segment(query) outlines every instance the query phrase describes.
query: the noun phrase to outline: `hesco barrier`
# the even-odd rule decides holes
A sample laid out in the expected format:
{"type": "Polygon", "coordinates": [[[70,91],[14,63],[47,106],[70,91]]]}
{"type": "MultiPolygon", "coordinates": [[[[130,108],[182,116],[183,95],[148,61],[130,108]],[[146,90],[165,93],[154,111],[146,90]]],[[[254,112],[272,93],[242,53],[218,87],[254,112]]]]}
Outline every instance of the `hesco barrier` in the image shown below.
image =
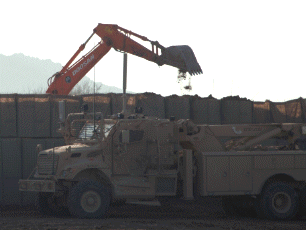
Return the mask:
{"type": "Polygon", "coordinates": [[[50,117],[50,96],[46,95],[35,95],[31,96],[27,95],[17,95],[17,123],[18,137],[50,137],[50,130],[51,126],[50,117]]]}
{"type": "MultiPolygon", "coordinates": [[[[35,167],[37,158],[36,145],[41,144],[46,149],[58,146],[64,145],[64,140],[57,131],[59,127],[58,108],[58,101],[65,100],[66,106],[66,116],[70,113],[77,112],[81,112],[81,105],[86,102],[89,108],[89,112],[93,112],[93,103],[94,99],[93,95],[70,96],[34,95],[2,94],[0,100],[0,204],[6,205],[19,204],[34,204],[36,193],[22,193],[18,191],[18,180],[27,178],[35,167]]],[[[197,124],[237,124],[287,122],[306,122],[305,114],[306,110],[306,103],[305,99],[301,98],[284,102],[273,102],[269,101],[261,102],[256,102],[237,97],[227,97],[219,100],[212,97],[204,98],[197,96],[178,96],[174,95],[166,97],[152,93],[142,93],[144,94],[127,95],[127,111],[133,113],[135,106],[142,107],[145,115],[161,118],[168,118],[174,115],[176,120],[181,119],[191,119],[197,124]]],[[[103,112],[105,117],[109,115],[118,113],[122,111],[122,94],[99,94],[95,95],[95,111],[99,112],[103,112]]]]}
{"type": "Polygon", "coordinates": [[[82,103],[84,103],[88,104],[88,108],[89,112],[93,112],[94,110],[94,106],[93,106],[95,103],[95,112],[103,112],[104,117],[106,117],[109,115],[111,115],[111,99],[112,101],[111,95],[98,95],[94,97],[91,95],[83,95],[81,99],[82,99],[82,103]]]}
{"type": "Polygon", "coordinates": [[[164,102],[165,100],[165,117],[167,118],[171,118],[169,117],[173,116],[177,119],[190,119],[190,108],[189,97],[191,96],[182,96],[180,97],[176,95],[172,95],[172,96],[165,97],[164,102]]]}
{"type": "Polygon", "coordinates": [[[303,107],[303,102],[305,102],[306,101],[301,98],[300,99],[294,100],[293,100],[286,102],[286,114],[287,122],[297,123],[301,123],[304,122],[303,107]]]}
{"type": "Polygon", "coordinates": [[[0,200],[2,205],[21,205],[34,204],[37,193],[29,193],[19,192],[18,187],[18,183],[19,179],[26,179],[32,172],[36,165],[37,157],[37,153],[36,148],[37,144],[42,144],[43,149],[47,149],[55,147],[64,145],[64,142],[63,138],[0,138],[0,179],[1,177],[0,186],[0,200]]]}
{"type": "Polygon", "coordinates": [[[16,105],[17,105],[16,100],[16,95],[0,95],[0,137],[16,137],[17,135],[17,128],[16,117],[17,119],[16,110],[17,112],[16,105]]]}
{"type": "Polygon", "coordinates": [[[21,164],[22,166],[21,159],[22,158],[21,151],[21,138],[6,138],[0,140],[1,172],[1,199],[1,203],[6,205],[9,204],[21,204],[21,194],[18,190],[18,180],[22,177],[21,164]]]}
{"type": "Polygon", "coordinates": [[[271,103],[270,101],[265,101],[267,102],[253,102],[253,122],[256,123],[271,123],[271,115],[270,111],[271,103]]]}
{"type": "MultiPolygon", "coordinates": [[[[110,94],[111,98],[111,102],[112,114],[117,114],[121,112],[122,112],[123,108],[123,99],[122,94],[110,94]]],[[[127,112],[134,112],[134,109],[136,105],[136,95],[127,94],[126,97],[126,108],[127,112]]]]}
{"type": "Polygon", "coordinates": [[[197,96],[195,96],[191,98],[190,103],[190,107],[191,119],[197,124],[215,124],[213,125],[221,124],[221,113],[220,115],[221,108],[221,104],[219,100],[212,98],[201,98],[197,96]]]}
{"type": "Polygon", "coordinates": [[[136,97],[136,103],[137,107],[142,107],[143,109],[143,113],[148,116],[163,118],[165,118],[165,108],[164,99],[162,96],[151,93],[145,93],[143,94],[138,94],[136,97]]]}
{"type": "Polygon", "coordinates": [[[251,124],[253,119],[252,114],[253,106],[253,102],[249,100],[245,99],[241,99],[237,97],[229,97],[221,99],[221,123],[224,124],[251,124]]]}

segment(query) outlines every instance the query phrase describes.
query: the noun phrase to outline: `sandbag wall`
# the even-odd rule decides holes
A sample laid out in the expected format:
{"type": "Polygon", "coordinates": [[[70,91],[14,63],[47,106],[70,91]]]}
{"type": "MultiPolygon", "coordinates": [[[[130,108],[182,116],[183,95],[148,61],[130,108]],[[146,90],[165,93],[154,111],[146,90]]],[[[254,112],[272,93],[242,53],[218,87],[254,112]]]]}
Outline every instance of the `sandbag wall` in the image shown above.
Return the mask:
{"type": "MultiPolygon", "coordinates": [[[[36,193],[26,193],[18,191],[18,180],[22,178],[25,179],[30,175],[36,164],[37,156],[36,148],[37,144],[42,144],[44,149],[64,145],[64,141],[60,134],[55,131],[59,128],[58,107],[58,101],[62,100],[66,100],[66,115],[73,112],[80,112],[82,103],[87,103],[89,108],[89,112],[93,112],[93,103],[95,103],[95,111],[103,113],[106,118],[109,115],[118,113],[122,111],[122,94],[100,94],[93,97],[93,95],[71,96],[31,95],[5,94],[0,95],[0,204],[5,205],[25,205],[34,204],[36,193]]],[[[305,122],[306,100],[301,98],[281,103],[275,103],[270,101],[260,102],[251,101],[244,98],[234,97],[227,97],[219,100],[212,97],[202,98],[197,96],[178,96],[174,95],[165,97],[151,93],[127,95],[127,111],[132,112],[136,106],[143,108],[143,113],[148,116],[163,118],[169,118],[173,116],[177,119],[191,119],[197,124],[247,124],[256,123],[305,122]]]]}

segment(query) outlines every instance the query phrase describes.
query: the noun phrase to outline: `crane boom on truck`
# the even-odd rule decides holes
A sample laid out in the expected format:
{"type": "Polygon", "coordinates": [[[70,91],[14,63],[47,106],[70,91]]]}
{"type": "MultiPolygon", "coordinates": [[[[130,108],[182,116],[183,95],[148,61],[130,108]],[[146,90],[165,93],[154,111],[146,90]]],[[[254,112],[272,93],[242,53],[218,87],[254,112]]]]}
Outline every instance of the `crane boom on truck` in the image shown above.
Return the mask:
{"type": "Polygon", "coordinates": [[[178,68],[180,73],[184,73],[188,72],[190,75],[201,74],[202,70],[196,59],[195,55],[190,47],[186,45],[165,47],[160,44],[156,41],[152,41],[145,37],[113,24],[101,24],[99,23],[85,43],[82,44],[76,52],[62,69],[61,71],[56,73],[48,79],[48,88],[46,93],[64,95],[68,95],[72,89],[85,75],[95,65],[100,61],[102,57],[106,55],[112,47],[116,50],[132,54],[157,64],[161,66],[165,64],[171,66],[178,68]],[[72,63],[85,47],[94,34],[97,34],[102,40],[91,50],[85,55],[73,64],[72,63]],[[132,35],[144,41],[150,42],[152,46],[152,50],[148,49],[129,37],[132,35]],[[159,49],[161,50],[161,54],[159,54],[159,49]]]}

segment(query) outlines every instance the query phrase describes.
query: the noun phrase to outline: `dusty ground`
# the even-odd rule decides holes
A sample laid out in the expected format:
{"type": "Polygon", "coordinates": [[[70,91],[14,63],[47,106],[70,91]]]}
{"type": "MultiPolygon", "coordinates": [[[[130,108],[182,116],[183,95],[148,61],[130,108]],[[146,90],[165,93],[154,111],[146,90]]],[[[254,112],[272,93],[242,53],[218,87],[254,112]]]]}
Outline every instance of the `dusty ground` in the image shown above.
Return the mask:
{"type": "Polygon", "coordinates": [[[306,229],[306,220],[292,221],[270,221],[251,218],[241,218],[243,217],[230,218],[226,217],[220,205],[220,200],[216,198],[209,198],[203,204],[195,203],[191,205],[178,204],[171,207],[167,206],[162,208],[133,205],[112,206],[104,219],[94,220],[70,218],[63,217],[57,218],[40,215],[33,207],[3,207],[0,216],[0,229],[47,229],[51,230],[60,229],[127,229],[133,230],[140,229],[152,230],[159,229],[167,230],[165,229],[181,229],[226,230],[252,230],[299,230],[306,229]]]}

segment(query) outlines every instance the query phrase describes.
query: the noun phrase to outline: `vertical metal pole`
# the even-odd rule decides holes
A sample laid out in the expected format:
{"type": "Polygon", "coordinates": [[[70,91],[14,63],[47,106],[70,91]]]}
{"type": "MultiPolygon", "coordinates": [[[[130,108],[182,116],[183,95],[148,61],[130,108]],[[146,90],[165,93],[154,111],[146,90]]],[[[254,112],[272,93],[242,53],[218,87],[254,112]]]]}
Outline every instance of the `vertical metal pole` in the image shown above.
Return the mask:
{"type": "Polygon", "coordinates": [[[54,171],[54,165],[55,151],[54,153],[55,144],[53,140],[53,163],[52,170],[52,174],[53,176],[55,172],[54,171]]]}
{"type": "Polygon", "coordinates": [[[184,199],[189,200],[190,200],[194,199],[193,194],[193,159],[192,150],[190,150],[184,149],[183,161],[184,169],[183,169],[185,173],[184,178],[184,190],[183,188],[184,199]]]}
{"type": "Polygon", "coordinates": [[[126,93],[127,77],[127,53],[124,53],[123,68],[123,96],[122,94],[123,100],[123,109],[122,113],[125,114],[126,112],[126,93]]]}
{"type": "Polygon", "coordinates": [[[93,130],[93,137],[95,133],[95,65],[94,67],[94,88],[93,103],[93,121],[94,125],[93,130]]]}
{"type": "Polygon", "coordinates": [[[159,127],[157,123],[156,128],[156,136],[157,134],[156,139],[157,146],[158,160],[158,174],[162,173],[161,172],[161,153],[160,148],[159,135],[159,131],[158,127],[159,127]]]}

